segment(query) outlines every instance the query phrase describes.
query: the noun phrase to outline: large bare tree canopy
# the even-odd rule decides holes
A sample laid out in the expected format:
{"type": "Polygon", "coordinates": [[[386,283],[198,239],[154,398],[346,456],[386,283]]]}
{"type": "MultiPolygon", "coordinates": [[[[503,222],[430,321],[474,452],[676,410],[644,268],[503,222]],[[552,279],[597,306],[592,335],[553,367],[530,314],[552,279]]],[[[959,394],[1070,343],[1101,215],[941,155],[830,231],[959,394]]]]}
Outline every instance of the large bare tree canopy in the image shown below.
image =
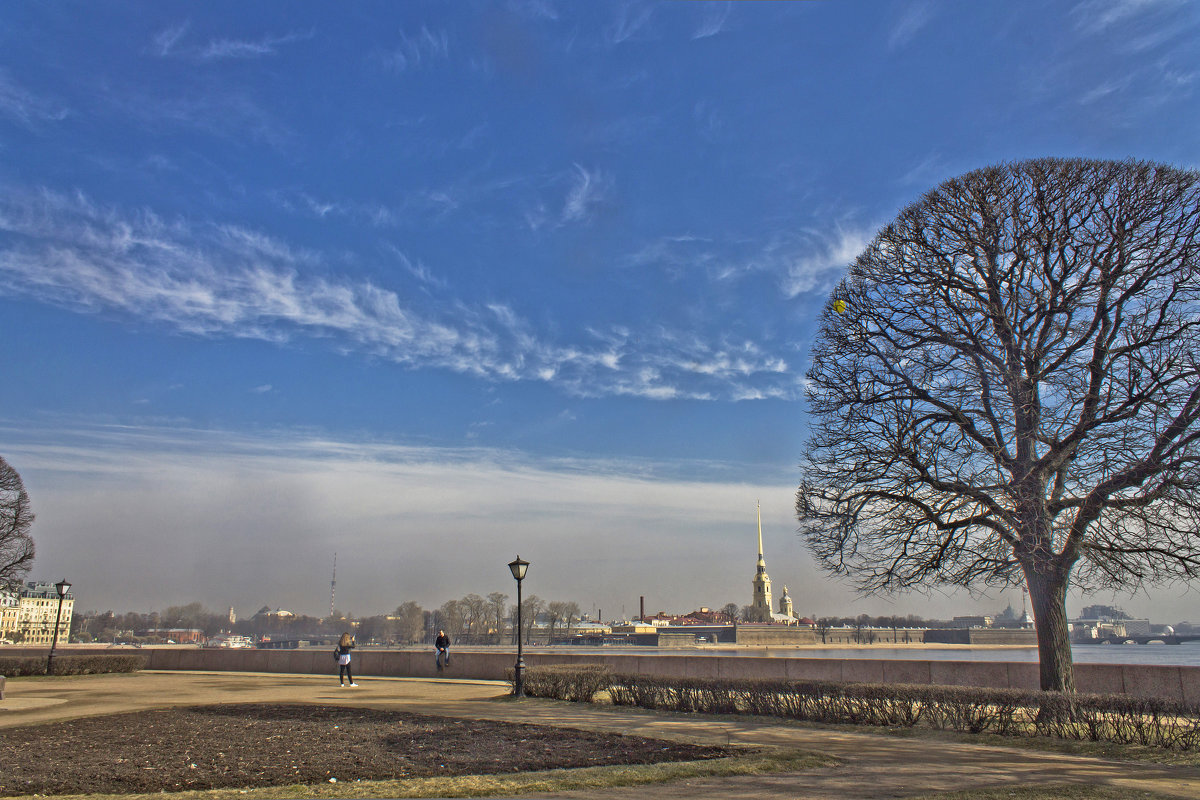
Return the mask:
{"type": "Polygon", "coordinates": [[[1200,576],[1200,274],[1200,174],[1148,163],[1045,159],[983,169],[943,183],[882,230],[854,263],[826,306],[813,350],[808,395],[813,416],[796,508],[810,549],[825,569],[853,577],[866,593],[947,586],[973,587],[1027,584],[1037,627],[1043,689],[1074,689],[1065,605],[1068,584],[1087,589],[1128,589],[1200,576]]]}
{"type": "Polygon", "coordinates": [[[0,589],[12,589],[18,586],[32,565],[34,554],[34,545],[29,533],[34,517],[30,507],[30,501],[20,475],[0,456],[0,589]]]}

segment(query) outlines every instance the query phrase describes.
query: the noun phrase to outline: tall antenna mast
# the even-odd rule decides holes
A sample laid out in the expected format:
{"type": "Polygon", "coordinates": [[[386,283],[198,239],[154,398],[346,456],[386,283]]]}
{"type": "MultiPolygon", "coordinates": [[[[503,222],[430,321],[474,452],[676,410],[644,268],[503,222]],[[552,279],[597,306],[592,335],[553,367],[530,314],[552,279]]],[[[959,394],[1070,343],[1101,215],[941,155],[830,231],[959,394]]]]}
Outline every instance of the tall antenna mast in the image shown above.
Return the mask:
{"type": "Polygon", "coordinates": [[[334,612],[334,605],[336,589],[336,553],[335,551],[333,561],[333,570],[331,582],[330,616],[332,619],[334,612]]]}

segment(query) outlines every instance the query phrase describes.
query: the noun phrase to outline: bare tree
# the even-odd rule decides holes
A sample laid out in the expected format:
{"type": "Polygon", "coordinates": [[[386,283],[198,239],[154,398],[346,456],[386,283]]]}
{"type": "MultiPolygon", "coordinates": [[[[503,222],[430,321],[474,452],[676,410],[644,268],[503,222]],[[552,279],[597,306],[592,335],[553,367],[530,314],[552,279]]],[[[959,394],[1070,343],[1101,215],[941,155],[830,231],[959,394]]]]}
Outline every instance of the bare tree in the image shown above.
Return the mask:
{"type": "Polygon", "coordinates": [[[576,601],[565,601],[563,610],[565,615],[566,631],[567,636],[571,636],[572,623],[576,620],[581,618],[581,609],[579,605],[576,601]]]}
{"type": "Polygon", "coordinates": [[[1133,590],[1146,584],[1190,579],[1200,574],[1200,449],[1199,268],[1200,174],[1147,163],[1044,159],[983,169],[946,182],[900,214],[859,256],[824,310],[808,376],[812,424],[796,506],[810,549],[825,569],[855,577],[864,592],[1027,584],[1036,622],[1043,689],[1075,689],[1064,601],[1069,584],[1088,590],[1133,590]]]}
{"type": "Polygon", "coordinates": [[[564,612],[563,608],[565,604],[560,601],[549,601],[546,605],[546,610],[545,614],[548,624],[548,643],[553,643],[556,629],[563,618],[564,612]]]}
{"type": "Polygon", "coordinates": [[[29,531],[34,519],[28,495],[19,473],[0,456],[0,589],[16,590],[31,567],[34,556],[34,543],[29,531]]]}
{"type": "Polygon", "coordinates": [[[495,631],[494,643],[500,643],[503,639],[505,624],[505,613],[508,596],[500,592],[493,592],[488,595],[487,600],[490,606],[489,624],[495,631]]]}
{"type": "Polygon", "coordinates": [[[412,601],[407,601],[397,607],[394,615],[397,619],[397,637],[402,643],[411,644],[422,641],[425,633],[424,611],[419,604],[412,601]]]}
{"type": "Polygon", "coordinates": [[[463,607],[460,600],[448,600],[438,610],[436,624],[438,628],[443,629],[453,642],[457,642],[461,639],[464,625],[463,607]]]}
{"type": "Polygon", "coordinates": [[[728,603],[721,608],[721,613],[729,624],[734,624],[738,619],[739,607],[734,603],[728,603]]]}
{"type": "Polygon", "coordinates": [[[477,594],[472,593],[467,595],[458,603],[463,619],[466,635],[469,641],[475,642],[482,628],[486,633],[488,618],[488,606],[486,601],[477,594]]]}
{"type": "Polygon", "coordinates": [[[559,624],[565,624],[567,628],[567,635],[569,636],[572,619],[578,615],[580,611],[578,603],[571,601],[551,601],[546,604],[546,612],[549,624],[548,639],[552,643],[559,624]]]}
{"type": "MultiPolygon", "coordinates": [[[[521,612],[524,641],[527,645],[529,643],[536,623],[537,616],[546,609],[545,602],[534,594],[524,598],[522,602],[521,612]]],[[[511,617],[516,630],[517,609],[514,605],[511,609],[511,617]]]]}

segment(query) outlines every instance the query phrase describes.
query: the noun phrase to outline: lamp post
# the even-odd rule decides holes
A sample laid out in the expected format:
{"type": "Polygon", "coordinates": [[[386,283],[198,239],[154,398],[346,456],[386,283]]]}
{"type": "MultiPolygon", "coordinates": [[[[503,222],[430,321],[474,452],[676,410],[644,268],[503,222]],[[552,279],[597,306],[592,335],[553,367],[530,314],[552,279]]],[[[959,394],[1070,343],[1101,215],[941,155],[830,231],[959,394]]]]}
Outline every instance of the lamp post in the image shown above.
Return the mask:
{"type": "Polygon", "coordinates": [[[66,594],[71,589],[71,584],[64,579],[55,584],[59,600],[53,639],[47,662],[46,675],[52,674],[52,665],[57,644],[61,619],[62,604],[66,594]]]}
{"type": "Polygon", "coordinates": [[[518,554],[516,559],[508,564],[512,574],[517,583],[517,658],[514,670],[514,696],[519,698],[525,696],[524,687],[524,672],[525,666],[523,661],[522,640],[522,582],[530,563],[521,559],[518,554]]]}

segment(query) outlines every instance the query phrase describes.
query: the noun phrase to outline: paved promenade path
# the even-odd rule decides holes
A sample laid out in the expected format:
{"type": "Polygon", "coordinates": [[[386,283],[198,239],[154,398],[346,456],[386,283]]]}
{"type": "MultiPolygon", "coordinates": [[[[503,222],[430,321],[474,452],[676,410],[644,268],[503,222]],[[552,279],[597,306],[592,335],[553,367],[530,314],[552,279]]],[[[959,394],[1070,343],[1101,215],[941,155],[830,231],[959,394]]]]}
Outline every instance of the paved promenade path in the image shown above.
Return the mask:
{"type": "Polygon", "coordinates": [[[237,702],[341,704],[433,714],[583,728],[703,743],[777,745],[819,752],[838,758],[839,765],[797,773],[691,780],[665,784],[557,794],[553,797],[618,799],[777,800],[801,798],[866,800],[981,787],[1074,783],[1151,791],[1173,797],[1200,798],[1200,769],[1128,763],[1007,748],[804,728],[757,718],[716,718],[544,701],[490,702],[508,689],[499,682],[361,678],[359,688],[339,688],[332,677],[251,673],[188,673],[144,672],[139,674],[9,681],[5,699],[0,702],[0,736],[8,727],[77,717],[173,706],[237,702]]]}

